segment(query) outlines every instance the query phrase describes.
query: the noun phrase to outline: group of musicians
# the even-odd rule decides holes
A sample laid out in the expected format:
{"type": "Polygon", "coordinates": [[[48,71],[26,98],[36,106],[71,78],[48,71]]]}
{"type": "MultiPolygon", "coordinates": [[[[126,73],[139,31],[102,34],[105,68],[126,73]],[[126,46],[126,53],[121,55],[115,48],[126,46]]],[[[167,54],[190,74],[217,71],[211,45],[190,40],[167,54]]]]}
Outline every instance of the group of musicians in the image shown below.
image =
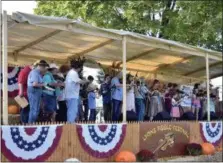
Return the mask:
{"type": "MultiPolygon", "coordinates": [[[[113,76],[109,75],[110,74],[105,75],[103,82],[98,89],[93,83],[94,78],[91,76],[84,78],[82,73],[85,60],[84,58],[79,58],[77,59],[72,59],[69,66],[65,65],[58,67],[54,64],[49,64],[43,60],[38,61],[31,66],[26,66],[21,70],[18,78],[19,88],[19,95],[24,97],[29,101],[29,106],[21,109],[21,121],[24,123],[33,123],[37,121],[51,120],[52,121],[66,121],[72,123],[78,120],[92,121],[96,121],[96,98],[102,95],[104,116],[105,121],[118,121],[122,119],[122,100],[123,98],[122,71],[113,76]]],[[[144,78],[139,78],[128,73],[126,86],[127,92],[127,100],[126,104],[127,116],[127,120],[136,120],[140,121],[147,120],[155,120],[158,114],[165,112],[173,119],[177,119],[181,117],[181,108],[190,110],[202,119],[205,111],[202,112],[206,102],[205,95],[197,83],[195,86],[192,95],[187,95],[182,91],[180,91],[177,84],[170,83],[165,86],[161,86],[161,84],[158,80],[154,80],[150,86],[146,82],[144,78]]],[[[210,103],[211,105],[211,112],[215,113],[215,106],[216,96],[212,94],[210,103]]]]}

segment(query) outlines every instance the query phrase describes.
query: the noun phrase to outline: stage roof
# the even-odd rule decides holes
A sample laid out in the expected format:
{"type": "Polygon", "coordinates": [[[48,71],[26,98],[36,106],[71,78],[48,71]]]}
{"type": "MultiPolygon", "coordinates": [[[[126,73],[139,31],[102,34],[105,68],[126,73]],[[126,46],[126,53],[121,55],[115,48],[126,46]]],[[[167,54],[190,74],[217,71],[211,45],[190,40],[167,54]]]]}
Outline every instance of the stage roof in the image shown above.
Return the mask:
{"type": "Polygon", "coordinates": [[[103,65],[110,67],[114,64],[122,66],[122,39],[125,35],[127,39],[127,70],[133,75],[138,72],[138,76],[143,76],[147,78],[156,78],[165,81],[180,83],[191,83],[205,80],[205,56],[208,52],[210,58],[209,62],[210,66],[210,77],[216,77],[222,75],[222,53],[220,52],[214,51],[187,45],[173,41],[161,39],[126,31],[99,28],[80,21],[63,18],[33,15],[19,12],[16,12],[9,16],[8,17],[8,64],[21,66],[31,64],[38,59],[44,59],[50,62],[55,62],[59,64],[69,63],[70,58],[77,56],[84,56],[89,59],[92,59],[103,65]]]}

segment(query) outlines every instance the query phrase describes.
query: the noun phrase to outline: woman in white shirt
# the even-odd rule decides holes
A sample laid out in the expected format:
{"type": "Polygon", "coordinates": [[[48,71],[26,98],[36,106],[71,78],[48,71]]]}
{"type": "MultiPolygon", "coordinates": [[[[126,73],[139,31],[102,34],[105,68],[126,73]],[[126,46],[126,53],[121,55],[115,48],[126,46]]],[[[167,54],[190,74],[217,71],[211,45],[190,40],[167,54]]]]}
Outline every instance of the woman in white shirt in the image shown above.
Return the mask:
{"type": "Polygon", "coordinates": [[[127,84],[131,84],[129,85],[131,86],[127,87],[127,91],[126,98],[127,104],[126,102],[127,111],[134,111],[135,113],[135,101],[134,86],[134,82],[133,78],[134,79],[132,75],[130,74],[128,74],[126,80],[127,78],[127,84]]]}

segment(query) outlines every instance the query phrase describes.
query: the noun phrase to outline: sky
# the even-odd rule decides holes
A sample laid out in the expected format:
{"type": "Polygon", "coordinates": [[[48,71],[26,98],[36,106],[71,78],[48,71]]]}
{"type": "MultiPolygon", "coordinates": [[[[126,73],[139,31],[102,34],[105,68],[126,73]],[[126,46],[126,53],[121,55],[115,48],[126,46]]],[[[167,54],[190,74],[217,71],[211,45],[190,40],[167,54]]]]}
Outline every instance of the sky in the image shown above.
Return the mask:
{"type": "Polygon", "coordinates": [[[34,1],[2,1],[2,10],[6,10],[8,14],[11,14],[12,12],[19,11],[26,13],[31,13],[32,15],[33,11],[33,10],[36,6],[36,2],[34,1]]]}
{"type": "MultiPolygon", "coordinates": [[[[2,10],[6,10],[8,14],[11,14],[12,12],[19,11],[26,13],[30,13],[33,14],[33,10],[36,6],[37,5],[35,1],[2,1],[2,10]]],[[[222,101],[222,77],[218,77],[218,78],[212,80],[211,82],[215,87],[220,86],[220,93],[221,91],[220,97],[222,101]]]]}

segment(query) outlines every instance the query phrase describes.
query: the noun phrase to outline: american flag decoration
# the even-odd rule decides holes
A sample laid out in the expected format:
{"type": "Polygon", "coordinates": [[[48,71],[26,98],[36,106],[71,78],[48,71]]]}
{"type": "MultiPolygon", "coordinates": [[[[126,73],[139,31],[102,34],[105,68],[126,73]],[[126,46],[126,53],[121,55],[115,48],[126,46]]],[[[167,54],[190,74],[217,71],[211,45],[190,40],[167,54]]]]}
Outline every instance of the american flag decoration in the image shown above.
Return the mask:
{"type": "Polygon", "coordinates": [[[82,146],[85,151],[92,156],[98,158],[105,158],[109,157],[113,155],[118,151],[122,144],[126,134],[126,124],[108,124],[104,125],[98,124],[78,124],[76,126],[79,139],[82,146]]]}
{"type": "Polygon", "coordinates": [[[201,122],[200,124],[200,128],[201,136],[204,142],[208,142],[213,144],[214,145],[218,145],[222,139],[222,131],[223,133],[222,126],[222,122],[218,121],[220,122],[201,122]]]}
{"type": "Polygon", "coordinates": [[[46,126],[2,126],[1,129],[1,148],[2,152],[6,158],[10,161],[15,162],[30,162],[45,161],[53,152],[56,148],[60,139],[62,131],[62,126],[60,125],[50,125],[46,126]]]}
{"type": "MultiPolygon", "coordinates": [[[[8,67],[8,96],[13,98],[13,97],[17,96],[18,92],[18,76],[21,69],[20,67],[8,67]]],[[[1,91],[2,89],[3,76],[1,72],[1,74],[1,91]]]]}

